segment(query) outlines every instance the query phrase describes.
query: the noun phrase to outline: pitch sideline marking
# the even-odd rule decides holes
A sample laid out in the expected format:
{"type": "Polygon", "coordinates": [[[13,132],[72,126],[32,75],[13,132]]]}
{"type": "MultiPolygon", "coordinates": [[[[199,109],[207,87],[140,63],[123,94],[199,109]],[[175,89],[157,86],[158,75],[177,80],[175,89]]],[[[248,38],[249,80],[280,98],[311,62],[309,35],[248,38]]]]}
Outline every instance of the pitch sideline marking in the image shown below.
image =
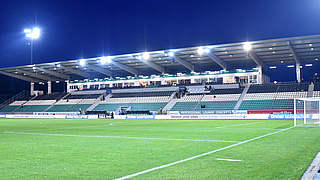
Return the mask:
{"type": "Polygon", "coordinates": [[[163,165],[149,169],[132,174],[118,178],[114,179],[117,180],[123,180],[138,176],[144,174],[157,170],[172,166],[178,164],[188,161],[198,158],[215,153],[221,151],[237,146],[253,141],[259,139],[272,135],[288,130],[293,128],[294,127],[290,127],[274,132],[270,133],[260,136],[250,139],[243,141],[218,149],[204,153],[191,157],[181,160],[171,163],[163,165]]]}
{"type": "Polygon", "coordinates": [[[57,134],[39,133],[35,133],[21,132],[9,131],[5,131],[4,134],[13,134],[30,135],[34,135],[53,136],[57,136],[72,137],[76,137],[95,138],[118,138],[129,139],[133,139],[152,140],[159,140],[178,141],[185,141],[204,142],[219,142],[234,143],[239,142],[241,141],[236,141],[220,140],[216,140],[198,139],[187,139],[169,138],[155,138],[137,137],[119,136],[102,136],[84,135],[79,135],[61,134],[57,134]]]}
{"type": "Polygon", "coordinates": [[[252,123],[247,123],[232,125],[228,126],[216,127],[217,128],[225,128],[239,126],[249,125],[263,123],[265,122],[250,122],[252,123]]]}

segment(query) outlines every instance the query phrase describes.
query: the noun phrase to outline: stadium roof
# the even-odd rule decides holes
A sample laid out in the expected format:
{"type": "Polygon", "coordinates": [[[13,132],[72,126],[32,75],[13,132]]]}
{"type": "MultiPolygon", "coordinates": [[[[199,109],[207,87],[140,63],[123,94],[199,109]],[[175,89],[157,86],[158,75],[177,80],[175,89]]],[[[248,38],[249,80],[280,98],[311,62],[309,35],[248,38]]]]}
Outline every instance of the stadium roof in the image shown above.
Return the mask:
{"type": "Polygon", "coordinates": [[[111,77],[122,76],[119,74],[131,74],[136,75],[145,74],[146,70],[151,69],[159,73],[166,73],[176,70],[177,72],[182,69],[190,71],[213,70],[218,68],[223,69],[235,69],[240,67],[259,66],[269,66],[273,65],[286,64],[290,65],[297,64],[313,63],[320,60],[320,35],[315,35],[311,36],[307,36],[288,38],[266,40],[236,43],[213,45],[156,51],[101,57],[62,61],[58,62],[37,64],[5,68],[0,68],[0,73],[9,76],[31,82],[40,82],[53,81],[72,80],[81,78],[83,79],[94,78],[98,74],[107,77],[111,77]]]}

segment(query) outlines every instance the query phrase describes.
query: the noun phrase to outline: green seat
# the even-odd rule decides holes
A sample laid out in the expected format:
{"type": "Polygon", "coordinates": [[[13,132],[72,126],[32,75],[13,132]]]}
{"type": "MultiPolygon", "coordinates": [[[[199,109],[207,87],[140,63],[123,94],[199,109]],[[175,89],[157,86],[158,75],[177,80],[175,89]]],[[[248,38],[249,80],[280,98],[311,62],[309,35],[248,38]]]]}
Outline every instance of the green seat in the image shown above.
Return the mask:
{"type": "Polygon", "coordinates": [[[21,107],[14,112],[41,112],[43,111],[51,105],[23,105],[25,106],[21,107]]]}
{"type": "Polygon", "coordinates": [[[171,110],[172,111],[190,111],[195,110],[193,109],[197,106],[198,102],[177,102],[173,107],[171,110]]]}
{"type": "Polygon", "coordinates": [[[197,105],[196,110],[233,110],[235,106],[237,103],[237,101],[203,101],[205,102],[200,102],[198,106],[197,105]],[[201,106],[203,106],[206,108],[201,108],[201,106]]]}
{"type": "Polygon", "coordinates": [[[6,106],[0,110],[2,112],[12,112],[20,106],[16,105],[8,105],[10,106],[6,106]]]}
{"type": "Polygon", "coordinates": [[[80,110],[84,110],[88,109],[91,105],[92,104],[57,104],[59,105],[55,105],[48,110],[48,112],[76,112],[80,110]]]}
{"type": "MultiPolygon", "coordinates": [[[[278,99],[276,100],[244,100],[241,104],[239,108],[241,110],[290,110],[294,109],[294,100],[292,99],[278,99]]],[[[298,103],[297,106],[297,108],[303,108],[303,103],[298,103]]]]}
{"type": "Polygon", "coordinates": [[[167,103],[128,103],[130,104],[124,103],[113,103],[111,104],[99,104],[96,108],[95,106],[94,111],[115,111],[119,109],[117,108],[124,107],[128,107],[130,106],[132,111],[157,111],[160,109],[165,107],[167,103]]]}

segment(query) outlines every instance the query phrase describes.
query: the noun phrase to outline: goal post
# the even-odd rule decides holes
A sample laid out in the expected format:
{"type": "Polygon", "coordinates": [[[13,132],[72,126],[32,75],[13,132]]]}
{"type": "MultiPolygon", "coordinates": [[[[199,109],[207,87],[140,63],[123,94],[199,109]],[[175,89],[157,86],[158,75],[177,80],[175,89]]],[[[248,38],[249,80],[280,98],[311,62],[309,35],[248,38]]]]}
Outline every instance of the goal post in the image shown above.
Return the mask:
{"type": "Polygon", "coordinates": [[[296,98],[298,99],[294,99],[294,126],[320,126],[320,98],[296,98]]]}

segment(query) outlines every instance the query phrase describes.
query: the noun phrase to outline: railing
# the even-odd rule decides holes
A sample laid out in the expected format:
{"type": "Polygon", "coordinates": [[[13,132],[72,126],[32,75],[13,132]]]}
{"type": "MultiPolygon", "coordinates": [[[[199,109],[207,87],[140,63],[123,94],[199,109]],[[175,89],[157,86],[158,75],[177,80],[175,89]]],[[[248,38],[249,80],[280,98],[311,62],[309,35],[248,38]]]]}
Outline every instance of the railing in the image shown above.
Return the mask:
{"type": "Polygon", "coordinates": [[[28,100],[30,96],[29,95],[29,91],[24,90],[20,92],[7,100],[0,104],[0,109],[1,109],[17,100],[21,99],[25,99],[28,100]]]}

